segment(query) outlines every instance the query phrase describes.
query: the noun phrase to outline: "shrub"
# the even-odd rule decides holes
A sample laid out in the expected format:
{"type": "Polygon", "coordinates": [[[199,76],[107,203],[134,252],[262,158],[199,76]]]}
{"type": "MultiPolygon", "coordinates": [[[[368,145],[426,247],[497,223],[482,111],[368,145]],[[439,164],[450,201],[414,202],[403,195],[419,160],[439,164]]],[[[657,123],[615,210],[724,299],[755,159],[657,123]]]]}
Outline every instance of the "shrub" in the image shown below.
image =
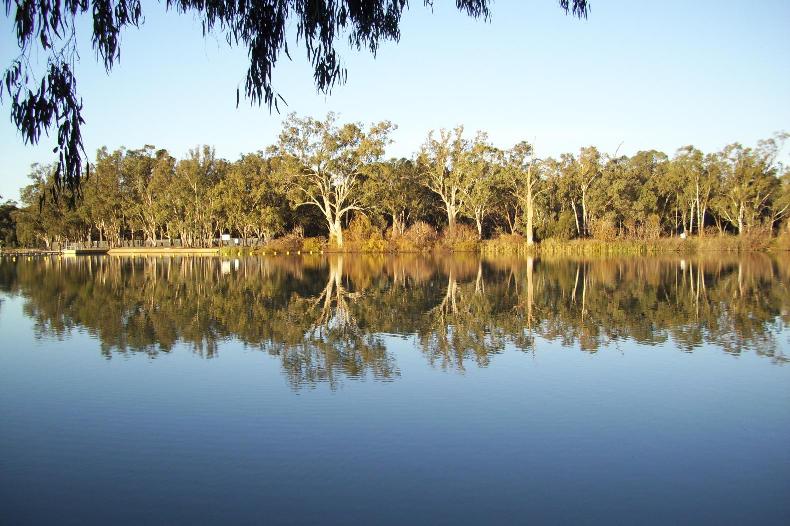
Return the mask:
{"type": "Polygon", "coordinates": [[[526,238],[519,234],[505,234],[503,233],[492,239],[483,242],[483,249],[485,252],[502,253],[517,253],[525,251],[529,249],[526,240],[526,238]]]}
{"type": "Polygon", "coordinates": [[[402,252],[415,252],[428,251],[432,249],[437,241],[438,235],[434,227],[422,221],[418,221],[405,230],[404,235],[392,235],[391,242],[392,247],[397,251],[402,252]]]}
{"type": "Polygon", "coordinates": [[[617,231],[613,220],[607,216],[595,219],[591,222],[590,229],[590,233],[595,240],[604,241],[613,241],[617,236],[617,231]]]}
{"type": "Polygon", "coordinates": [[[782,233],[778,236],[775,241],[774,248],[778,250],[786,251],[790,250],[790,232],[786,229],[782,229],[782,233]]]}
{"type": "Polygon", "coordinates": [[[344,233],[344,250],[352,252],[382,252],[387,251],[389,247],[380,228],[373,224],[369,217],[363,214],[356,214],[350,223],[348,228],[344,233]]]}
{"type": "Polygon", "coordinates": [[[443,248],[454,251],[473,251],[478,249],[479,245],[479,240],[477,231],[469,225],[457,223],[451,227],[448,227],[443,233],[441,243],[443,248]]]}
{"type": "Polygon", "coordinates": [[[325,249],[326,244],[326,240],[321,237],[307,237],[302,240],[301,251],[304,252],[320,252],[325,249]]]}
{"type": "Polygon", "coordinates": [[[376,232],[380,234],[380,230],[373,224],[368,216],[358,212],[353,218],[344,234],[344,240],[355,242],[363,242],[371,237],[376,232]]]}
{"type": "Polygon", "coordinates": [[[572,211],[566,210],[560,214],[557,220],[549,230],[549,236],[557,240],[564,241],[572,239],[576,234],[576,222],[572,211]]]}
{"type": "Polygon", "coordinates": [[[301,250],[303,241],[301,228],[299,228],[286,235],[279,238],[276,238],[268,242],[264,247],[264,251],[289,252],[296,252],[301,250]]]}
{"type": "Polygon", "coordinates": [[[642,226],[642,230],[641,235],[646,239],[654,240],[659,238],[661,233],[661,222],[660,217],[656,214],[650,214],[645,221],[642,226]]]}

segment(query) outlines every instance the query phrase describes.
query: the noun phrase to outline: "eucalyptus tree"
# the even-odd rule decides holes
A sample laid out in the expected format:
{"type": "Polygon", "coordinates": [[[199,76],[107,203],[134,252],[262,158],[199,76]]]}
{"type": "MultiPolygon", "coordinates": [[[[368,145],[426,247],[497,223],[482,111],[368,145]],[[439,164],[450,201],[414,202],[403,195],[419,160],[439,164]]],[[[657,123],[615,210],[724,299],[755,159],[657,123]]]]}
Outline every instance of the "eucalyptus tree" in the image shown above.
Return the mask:
{"type": "Polygon", "coordinates": [[[759,141],[756,148],[749,148],[736,143],[727,146],[720,154],[721,166],[723,170],[722,181],[722,191],[715,201],[716,210],[728,223],[737,229],[739,235],[744,234],[763,220],[771,218],[771,207],[774,198],[778,196],[780,184],[777,174],[776,160],[782,145],[789,135],[781,133],[769,139],[759,141]]]}
{"type": "Polygon", "coordinates": [[[581,212],[582,234],[586,236],[589,235],[590,219],[590,204],[588,198],[592,187],[600,177],[602,173],[601,162],[601,155],[597,148],[593,146],[589,146],[581,149],[575,163],[575,170],[574,179],[580,196],[581,212]]]}
{"type": "Polygon", "coordinates": [[[47,165],[32,164],[28,178],[32,181],[20,190],[22,209],[17,215],[17,237],[23,245],[32,246],[42,243],[46,248],[50,248],[51,244],[62,228],[62,214],[56,201],[46,199],[48,187],[53,178],[52,174],[54,167],[47,165]]]}
{"type": "Polygon", "coordinates": [[[433,131],[430,132],[418,155],[418,161],[424,185],[439,197],[443,205],[447,218],[448,228],[453,228],[462,209],[469,190],[474,181],[468,176],[470,172],[456,169],[470,145],[463,137],[463,126],[458,126],[452,131],[441,129],[437,138],[433,131]]]}
{"type": "Polygon", "coordinates": [[[239,160],[229,165],[227,172],[213,188],[215,218],[223,234],[234,230],[239,232],[246,246],[251,233],[266,242],[283,229],[283,206],[286,200],[285,195],[274,175],[271,160],[265,157],[262,152],[242,156],[239,160]]]}
{"type": "MultiPolygon", "coordinates": [[[[779,185],[773,197],[773,201],[772,205],[770,223],[772,230],[779,221],[787,217],[790,210],[790,172],[784,166],[780,166],[778,172],[779,185]]],[[[790,222],[785,225],[790,229],[790,222]]]]}
{"type": "Polygon", "coordinates": [[[127,150],[124,154],[121,184],[125,197],[128,201],[128,220],[131,231],[140,230],[146,243],[153,245],[156,239],[162,222],[160,202],[168,199],[165,183],[171,175],[175,161],[166,150],[157,150],[154,146],[146,145],[138,150],[127,150]]]}
{"type": "Polygon", "coordinates": [[[273,237],[283,231],[285,224],[287,201],[286,192],[280,180],[277,167],[281,160],[277,158],[266,158],[260,152],[255,155],[246,155],[238,162],[247,174],[251,184],[251,204],[244,216],[244,224],[248,226],[259,240],[266,242],[270,241],[273,237]]]}
{"type": "Polygon", "coordinates": [[[237,163],[233,163],[223,178],[218,181],[211,189],[212,197],[212,213],[219,226],[219,232],[223,234],[234,230],[240,232],[245,245],[252,227],[247,222],[247,217],[254,208],[251,197],[252,189],[247,172],[237,163]]]}
{"type": "Polygon", "coordinates": [[[640,181],[640,174],[631,173],[628,156],[620,156],[616,155],[604,155],[602,159],[601,172],[599,184],[592,186],[589,200],[592,204],[587,207],[596,211],[597,229],[599,235],[610,236],[613,232],[634,234],[636,230],[636,219],[632,206],[636,203],[640,181]]]}
{"type": "Polygon", "coordinates": [[[0,247],[5,247],[16,246],[17,242],[16,229],[16,217],[19,212],[17,205],[14,201],[7,200],[0,205],[0,247]]]}
{"type": "Polygon", "coordinates": [[[122,188],[125,150],[121,148],[110,153],[105,146],[97,151],[95,164],[90,184],[85,184],[83,202],[80,208],[84,217],[98,232],[100,241],[106,240],[111,247],[120,245],[127,215],[129,201],[124,199],[122,188]]]}
{"type": "Polygon", "coordinates": [[[330,113],[323,122],[310,117],[301,118],[292,113],[284,122],[275,151],[282,159],[282,169],[287,177],[290,197],[295,206],[315,206],[320,210],[326,222],[331,242],[338,247],[343,247],[343,220],[351,211],[364,209],[362,183],[369,165],[381,159],[386,145],[390,142],[389,135],[395,127],[387,120],[370,126],[366,131],[360,123],[337,124],[336,114],[330,113]]]}
{"type": "Polygon", "coordinates": [[[675,190],[676,205],[680,212],[684,232],[691,236],[696,221],[698,232],[704,232],[704,216],[703,205],[706,209],[712,187],[704,169],[704,156],[701,151],[689,145],[678,149],[669,166],[668,175],[675,190]]]}
{"type": "Polygon", "coordinates": [[[601,156],[597,149],[591,146],[580,150],[578,158],[569,152],[561,154],[560,159],[549,163],[550,177],[555,188],[569,206],[575,223],[577,237],[586,237],[589,233],[589,220],[588,199],[591,187],[601,174],[601,156]]]}
{"type": "Polygon", "coordinates": [[[393,234],[402,235],[410,224],[424,215],[429,203],[429,196],[426,196],[426,191],[420,180],[420,172],[416,162],[412,160],[403,158],[393,159],[373,164],[369,172],[369,176],[365,183],[365,200],[367,207],[391,218],[393,234]]]}
{"type": "Polygon", "coordinates": [[[575,158],[571,153],[563,153],[558,160],[551,157],[547,158],[541,163],[544,179],[543,183],[546,187],[545,195],[547,208],[550,212],[552,226],[547,231],[548,236],[564,239],[569,239],[575,236],[580,238],[582,234],[577,205],[577,188],[573,181],[575,158]]]}
{"type": "Polygon", "coordinates": [[[526,222],[524,229],[528,245],[534,244],[534,222],[536,207],[536,200],[540,194],[546,190],[546,186],[542,184],[539,169],[541,161],[535,157],[534,146],[525,141],[521,141],[505,152],[504,173],[509,190],[523,209],[526,222]]]}
{"type": "Polygon", "coordinates": [[[501,169],[501,151],[490,144],[487,134],[479,131],[461,154],[454,168],[460,179],[468,182],[463,188],[463,199],[459,212],[464,215],[474,220],[479,240],[483,238],[483,222],[489,214],[495,202],[497,178],[501,169]]]}
{"type": "Polygon", "coordinates": [[[211,245],[216,224],[211,214],[212,208],[212,201],[217,198],[211,191],[212,187],[221,179],[223,164],[216,157],[214,148],[207,146],[190,150],[187,158],[181,160],[177,163],[170,187],[170,201],[173,205],[173,214],[170,220],[174,222],[182,243],[191,246],[197,246],[201,244],[211,245]]]}
{"type": "Polygon", "coordinates": [[[630,158],[628,170],[630,178],[637,182],[638,188],[636,202],[630,203],[634,222],[640,224],[642,234],[647,237],[654,238],[659,236],[662,231],[662,219],[665,219],[672,206],[672,192],[667,186],[668,157],[665,153],[655,150],[639,151],[630,158]]]}

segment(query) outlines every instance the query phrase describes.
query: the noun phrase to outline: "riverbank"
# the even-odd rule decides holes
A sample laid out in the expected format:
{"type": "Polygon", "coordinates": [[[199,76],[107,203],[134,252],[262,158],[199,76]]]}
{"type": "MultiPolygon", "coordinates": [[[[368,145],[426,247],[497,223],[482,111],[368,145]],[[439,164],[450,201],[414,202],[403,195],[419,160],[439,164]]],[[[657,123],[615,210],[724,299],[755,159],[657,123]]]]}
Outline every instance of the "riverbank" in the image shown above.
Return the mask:
{"type": "Polygon", "coordinates": [[[202,248],[182,248],[160,247],[121,247],[117,248],[113,248],[108,251],[108,255],[123,256],[144,256],[148,255],[167,256],[196,256],[205,255],[212,256],[220,254],[220,247],[202,248]]]}
{"type": "MultiPolygon", "coordinates": [[[[687,238],[629,239],[598,240],[594,239],[558,240],[546,239],[529,246],[524,237],[517,235],[502,235],[496,238],[480,241],[465,236],[455,237],[427,237],[417,240],[391,239],[355,239],[346,243],[342,249],[330,246],[325,239],[316,237],[304,238],[290,235],[275,239],[265,245],[199,248],[127,247],[112,248],[106,253],[116,256],[215,256],[234,257],[256,255],[293,255],[335,253],[479,253],[490,256],[526,254],[563,256],[628,255],[690,254],[706,252],[726,252],[730,253],[749,252],[783,251],[790,250],[790,234],[784,234],[778,237],[767,238],[763,236],[751,235],[738,236],[726,235],[687,238]]],[[[52,255],[61,252],[32,249],[13,249],[2,251],[3,255],[52,255]]]]}
{"type": "Polygon", "coordinates": [[[648,240],[632,239],[597,240],[593,239],[558,240],[548,239],[530,246],[518,236],[506,236],[481,242],[481,252],[489,254],[536,253],[550,255],[651,255],[675,253],[690,254],[705,252],[761,252],[773,250],[790,250],[790,237],[786,236],[777,237],[720,235],[720,236],[695,237],[683,239],[679,237],[661,238],[648,240]]]}
{"type": "Polygon", "coordinates": [[[633,239],[598,240],[592,239],[559,240],[549,239],[528,245],[524,237],[517,235],[504,235],[493,239],[480,241],[465,239],[459,240],[435,239],[421,244],[411,243],[407,244],[396,241],[368,243],[361,241],[348,242],[343,249],[329,246],[325,241],[315,238],[305,238],[303,244],[299,239],[275,240],[265,246],[257,247],[224,247],[218,252],[224,256],[297,254],[318,253],[426,253],[435,252],[446,253],[459,252],[470,253],[479,252],[486,255],[536,254],[547,255],[627,255],[692,254],[704,252],[726,252],[731,253],[777,251],[790,250],[790,235],[771,238],[745,235],[741,236],[725,235],[683,239],[676,237],[647,240],[633,239]]]}

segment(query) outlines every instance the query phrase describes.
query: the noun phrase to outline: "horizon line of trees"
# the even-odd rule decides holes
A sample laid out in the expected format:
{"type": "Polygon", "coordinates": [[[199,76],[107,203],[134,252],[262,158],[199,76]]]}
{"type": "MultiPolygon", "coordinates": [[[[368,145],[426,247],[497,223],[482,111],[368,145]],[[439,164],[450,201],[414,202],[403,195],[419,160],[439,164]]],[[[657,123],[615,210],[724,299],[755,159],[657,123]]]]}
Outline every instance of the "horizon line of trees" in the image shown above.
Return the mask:
{"type": "Polygon", "coordinates": [[[4,245],[51,247],[53,243],[98,242],[116,246],[128,243],[214,246],[223,233],[240,239],[243,244],[264,243],[291,231],[326,237],[334,247],[344,248],[344,235],[354,218],[361,218],[388,238],[406,235],[411,228],[429,226],[436,230],[464,230],[480,239],[505,234],[519,234],[528,245],[542,239],[603,238],[640,238],[717,233],[772,235],[783,223],[790,209],[790,172],[777,159],[788,134],[782,131],[750,148],[734,142],[718,152],[707,152],[685,145],[670,156],[658,150],[642,150],[631,156],[601,153],[594,145],[554,157],[539,158],[533,145],[524,140],[505,150],[493,145],[484,131],[468,136],[463,127],[429,132],[421,148],[410,158],[384,158],[394,126],[389,120],[373,124],[340,123],[332,112],[323,120],[289,114],[275,144],[232,162],[218,157],[210,146],[193,149],[185,159],[176,159],[166,150],[147,145],[139,149],[99,149],[79,195],[68,197],[54,193],[55,167],[33,164],[30,175],[31,183],[20,191],[21,205],[5,203],[0,220],[4,245]]]}

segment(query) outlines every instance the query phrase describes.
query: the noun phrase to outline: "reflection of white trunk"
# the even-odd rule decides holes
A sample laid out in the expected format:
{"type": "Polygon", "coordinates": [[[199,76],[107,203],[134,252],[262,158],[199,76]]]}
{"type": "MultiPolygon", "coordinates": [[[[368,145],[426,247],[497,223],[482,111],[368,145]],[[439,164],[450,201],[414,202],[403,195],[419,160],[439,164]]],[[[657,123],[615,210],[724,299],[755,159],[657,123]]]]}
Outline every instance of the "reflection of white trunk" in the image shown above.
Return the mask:
{"type": "Polygon", "coordinates": [[[530,331],[532,327],[534,294],[533,285],[533,281],[534,259],[531,255],[527,259],[527,293],[528,309],[528,313],[527,320],[530,331]]]}
{"type": "Polygon", "coordinates": [[[587,275],[586,268],[582,278],[582,302],[581,319],[583,323],[586,311],[586,293],[587,275]]]}
{"type": "Polygon", "coordinates": [[[457,314],[458,310],[456,298],[457,294],[457,283],[454,271],[451,269],[448,276],[448,281],[445,296],[439,308],[442,317],[448,314],[457,314]]]}
{"type": "Polygon", "coordinates": [[[345,329],[353,323],[347,301],[349,294],[342,285],[343,271],[343,256],[338,257],[329,259],[329,273],[326,286],[316,301],[316,303],[323,302],[320,316],[316,323],[317,326],[341,329],[345,329]]]}

